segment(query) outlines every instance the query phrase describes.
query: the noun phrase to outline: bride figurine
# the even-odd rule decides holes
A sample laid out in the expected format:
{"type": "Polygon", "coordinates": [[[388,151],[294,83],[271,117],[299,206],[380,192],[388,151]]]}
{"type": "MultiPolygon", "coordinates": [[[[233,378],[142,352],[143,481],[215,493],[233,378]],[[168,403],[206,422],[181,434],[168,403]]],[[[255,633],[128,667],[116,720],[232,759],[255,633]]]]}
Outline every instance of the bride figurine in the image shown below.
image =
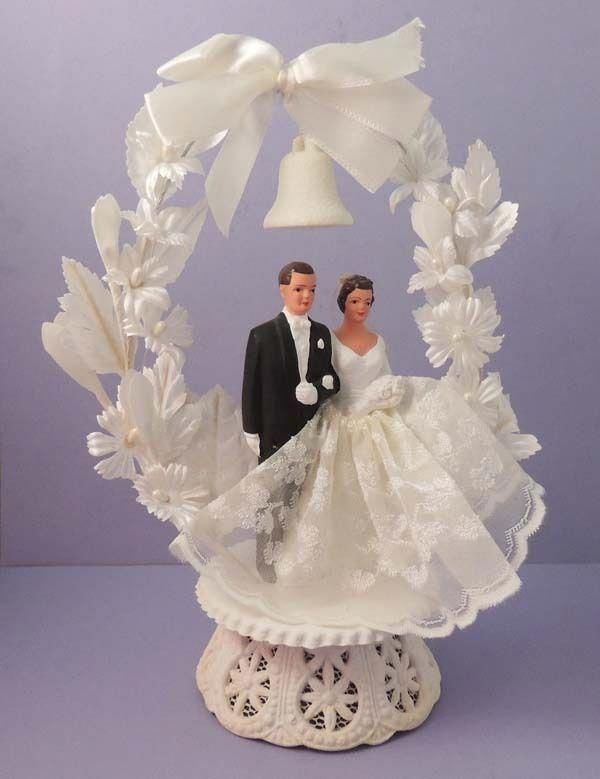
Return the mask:
{"type": "Polygon", "coordinates": [[[201,574],[197,589],[199,601],[208,614],[230,629],[275,643],[303,646],[368,643],[388,634],[412,634],[426,638],[445,636],[472,623],[480,610],[499,603],[519,589],[521,582],[517,571],[527,554],[527,538],[537,529],[543,518],[542,488],[529,476],[453,386],[451,380],[392,375],[384,339],[366,326],[375,298],[372,280],[360,275],[343,276],[337,301],[344,319],[332,336],[332,363],[340,380],[340,392],[322,405],[312,419],[282,447],[246,475],[238,484],[205,506],[170,546],[176,556],[191,563],[201,574]],[[256,562],[257,537],[267,565],[273,565],[277,576],[268,581],[260,575],[256,562]],[[279,541],[271,540],[274,525],[284,529],[279,541]]]}

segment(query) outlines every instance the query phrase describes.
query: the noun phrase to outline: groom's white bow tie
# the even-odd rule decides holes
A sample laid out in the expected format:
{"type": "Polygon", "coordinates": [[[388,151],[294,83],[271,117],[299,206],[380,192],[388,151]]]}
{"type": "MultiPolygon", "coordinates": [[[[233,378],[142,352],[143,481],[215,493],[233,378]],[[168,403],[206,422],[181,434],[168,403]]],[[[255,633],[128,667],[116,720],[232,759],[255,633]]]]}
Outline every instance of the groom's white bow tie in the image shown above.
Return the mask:
{"type": "Polygon", "coordinates": [[[193,153],[204,151],[224,141],[206,179],[206,193],[209,205],[219,229],[226,235],[260,149],[270,121],[275,96],[281,93],[284,106],[304,135],[312,140],[368,190],[373,193],[389,178],[401,154],[399,143],[404,143],[414,134],[431,102],[428,96],[404,78],[422,67],[420,31],[423,25],[418,18],[387,36],[358,43],[330,43],[307,50],[287,64],[277,48],[257,38],[241,35],[218,34],[159,67],[158,76],[180,83],[156,89],[145,95],[148,112],[163,142],[177,146],[194,145],[193,153]]]}

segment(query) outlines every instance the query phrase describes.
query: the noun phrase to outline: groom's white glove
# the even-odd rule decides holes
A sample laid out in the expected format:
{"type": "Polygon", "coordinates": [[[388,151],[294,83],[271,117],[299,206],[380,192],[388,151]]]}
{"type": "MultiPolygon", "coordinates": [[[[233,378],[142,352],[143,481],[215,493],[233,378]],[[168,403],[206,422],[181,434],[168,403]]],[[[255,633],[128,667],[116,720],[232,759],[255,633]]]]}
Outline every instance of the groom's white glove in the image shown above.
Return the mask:
{"type": "Polygon", "coordinates": [[[306,381],[302,381],[296,386],[295,395],[297,400],[304,405],[315,405],[318,401],[318,393],[317,389],[313,384],[306,381]]]}
{"type": "Polygon", "coordinates": [[[257,457],[260,457],[260,438],[258,434],[253,434],[244,432],[244,436],[249,447],[255,453],[257,457]]]}

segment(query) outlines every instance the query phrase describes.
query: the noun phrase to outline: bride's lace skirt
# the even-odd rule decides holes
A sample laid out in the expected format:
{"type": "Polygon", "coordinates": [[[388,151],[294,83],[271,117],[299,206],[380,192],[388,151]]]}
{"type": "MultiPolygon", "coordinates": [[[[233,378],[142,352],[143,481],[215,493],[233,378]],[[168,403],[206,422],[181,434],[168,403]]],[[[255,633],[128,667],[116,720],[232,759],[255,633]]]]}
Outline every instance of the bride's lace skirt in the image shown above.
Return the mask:
{"type": "Polygon", "coordinates": [[[446,382],[427,378],[386,377],[352,409],[329,402],[293,440],[204,509],[171,545],[174,553],[201,571],[197,594],[206,611],[232,629],[262,634],[262,639],[287,643],[341,643],[351,635],[356,642],[368,641],[384,633],[411,633],[425,637],[444,636],[473,622],[479,610],[498,603],[518,590],[521,582],[516,572],[527,554],[527,537],[538,528],[544,515],[543,489],[530,478],[472,409],[446,382]]]}

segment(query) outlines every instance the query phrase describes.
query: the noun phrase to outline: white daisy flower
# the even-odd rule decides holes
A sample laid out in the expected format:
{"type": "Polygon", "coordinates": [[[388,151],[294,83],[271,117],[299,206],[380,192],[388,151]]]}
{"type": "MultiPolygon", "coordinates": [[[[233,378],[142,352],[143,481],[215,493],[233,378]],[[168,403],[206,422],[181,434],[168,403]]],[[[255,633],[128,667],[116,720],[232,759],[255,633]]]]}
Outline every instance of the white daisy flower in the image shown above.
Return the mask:
{"type": "Polygon", "coordinates": [[[139,320],[144,313],[146,308],[168,309],[171,303],[169,295],[163,285],[168,274],[168,270],[158,257],[152,257],[145,261],[141,260],[139,248],[126,245],[120,256],[118,266],[111,267],[106,275],[106,280],[122,287],[124,295],[123,300],[125,312],[129,318],[139,320]]]}
{"type": "Polygon", "coordinates": [[[121,478],[132,479],[136,476],[135,460],[136,454],[139,454],[141,443],[137,429],[131,425],[123,411],[111,406],[97,417],[98,424],[108,432],[104,433],[98,432],[90,433],[87,437],[88,450],[91,455],[97,457],[104,457],[110,455],[96,464],[94,468],[103,478],[108,479],[121,478]]]}
{"type": "Polygon", "coordinates": [[[496,309],[495,299],[490,287],[477,291],[468,297],[459,292],[454,292],[444,301],[435,306],[426,304],[414,312],[414,316],[424,339],[429,345],[426,356],[434,367],[441,367],[449,358],[452,362],[452,373],[466,373],[481,368],[489,359],[488,354],[496,352],[500,347],[504,336],[492,335],[501,320],[496,309]]]}
{"type": "Polygon", "coordinates": [[[414,260],[420,270],[410,278],[408,292],[413,293],[418,290],[429,290],[439,286],[444,292],[450,293],[461,289],[473,283],[473,276],[470,270],[464,266],[456,263],[456,250],[453,239],[449,236],[445,236],[436,246],[433,250],[420,246],[416,246],[414,254],[414,260]]]}
{"type": "Polygon", "coordinates": [[[145,347],[158,355],[164,349],[172,347],[187,348],[193,343],[193,329],[188,320],[188,312],[182,307],[177,304],[165,318],[161,320],[162,310],[151,306],[146,306],[140,322],[126,316],[124,323],[124,328],[127,335],[145,337],[145,347]]]}
{"type": "Polygon", "coordinates": [[[157,211],[149,200],[141,198],[135,212],[126,210],[121,212],[123,218],[129,221],[138,237],[144,238],[161,244],[179,246],[183,246],[190,242],[185,232],[176,232],[175,228],[180,218],[180,212],[184,209],[174,208],[167,208],[157,211]]]}
{"type": "Polygon", "coordinates": [[[105,479],[124,478],[133,479],[137,473],[135,463],[143,463],[148,454],[148,444],[151,440],[151,432],[153,425],[152,386],[144,377],[134,371],[128,371],[119,386],[117,404],[106,409],[97,418],[98,424],[107,433],[93,432],[87,436],[88,450],[92,456],[100,457],[108,456],[93,467],[105,479]]]}
{"type": "Polygon", "coordinates": [[[199,509],[209,501],[210,493],[202,479],[202,474],[190,472],[186,466],[172,463],[167,466],[152,465],[133,481],[138,494],[137,501],[146,507],[148,511],[156,516],[162,521],[171,521],[180,530],[195,517],[199,509]]]}

